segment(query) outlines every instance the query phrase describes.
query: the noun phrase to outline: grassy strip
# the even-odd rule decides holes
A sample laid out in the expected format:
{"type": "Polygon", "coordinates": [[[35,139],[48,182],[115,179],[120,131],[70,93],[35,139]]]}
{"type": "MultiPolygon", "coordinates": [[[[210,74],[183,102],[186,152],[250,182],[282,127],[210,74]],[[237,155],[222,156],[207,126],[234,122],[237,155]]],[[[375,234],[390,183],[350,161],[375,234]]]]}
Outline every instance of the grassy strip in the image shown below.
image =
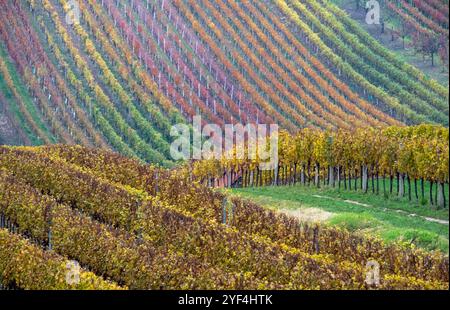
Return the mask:
{"type": "Polygon", "coordinates": [[[406,241],[428,250],[440,250],[447,254],[449,250],[448,240],[449,225],[428,221],[421,217],[430,217],[448,221],[449,214],[447,209],[435,210],[431,208],[422,206],[417,202],[410,203],[406,198],[391,197],[387,199],[381,195],[365,194],[359,191],[345,191],[326,187],[319,189],[314,187],[300,186],[281,186],[279,187],[270,187],[235,189],[231,190],[232,194],[244,198],[248,198],[253,201],[271,209],[289,211],[316,208],[334,214],[326,222],[331,225],[344,227],[352,231],[356,231],[378,236],[387,242],[400,241],[406,241]],[[409,214],[416,214],[419,216],[409,216],[409,214]]]}

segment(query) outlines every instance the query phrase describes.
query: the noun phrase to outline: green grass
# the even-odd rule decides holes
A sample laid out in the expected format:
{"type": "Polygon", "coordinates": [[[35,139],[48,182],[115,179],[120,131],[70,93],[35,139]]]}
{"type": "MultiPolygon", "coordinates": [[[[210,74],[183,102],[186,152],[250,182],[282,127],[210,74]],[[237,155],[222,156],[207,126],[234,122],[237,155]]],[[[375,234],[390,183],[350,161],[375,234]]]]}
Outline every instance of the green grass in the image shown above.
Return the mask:
{"type": "Polygon", "coordinates": [[[384,223],[379,220],[370,214],[366,213],[358,213],[344,212],[334,216],[329,220],[329,224],[343,227],[351,231],[363,230],[382,225],[384,223]]]}
{"type": "MultiPolygon", "coordinates": [[[[448,208],[438,210],[426,205],[422,205],[418,202],[410,202],[406,199],[391,196],[387,197],[359,191],[352,191],[328,187],[318,188],[311,186],[291,186],[267,187],[236,189],[229,190],[230,194],[249,199],[268,208],[287,212],[307,210],[313,208],[332,213],[331,217],[324,221],[325,225],[345,227],[351,231],[380,237],[387,242],[404,241],[428,250],[439,250],[448,254],[449,250],[449,225],[428,221],[423,217],[428,217],[448,221],[449,217],[449,212],[448,208]]],[[[446,190],[448,197],[448,186],[446,190]]]]}

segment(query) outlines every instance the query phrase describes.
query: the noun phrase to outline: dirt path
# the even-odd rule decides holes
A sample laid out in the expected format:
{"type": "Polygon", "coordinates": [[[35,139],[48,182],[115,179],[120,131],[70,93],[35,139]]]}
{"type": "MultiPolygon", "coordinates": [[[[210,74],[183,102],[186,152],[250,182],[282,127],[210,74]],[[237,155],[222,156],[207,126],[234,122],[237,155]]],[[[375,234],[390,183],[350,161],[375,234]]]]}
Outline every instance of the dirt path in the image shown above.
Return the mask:
{"type": "Polygon", "coordinates": [[[302,222],[306,222],[319,223],[324,222],[331,218],[334,214],[334,213],[329,212],[322,210],[318,208],[302,208],[300,209],[280,209],[279,212],[281,212],[287,215],[295,217],[301,221],[302,222]]]}

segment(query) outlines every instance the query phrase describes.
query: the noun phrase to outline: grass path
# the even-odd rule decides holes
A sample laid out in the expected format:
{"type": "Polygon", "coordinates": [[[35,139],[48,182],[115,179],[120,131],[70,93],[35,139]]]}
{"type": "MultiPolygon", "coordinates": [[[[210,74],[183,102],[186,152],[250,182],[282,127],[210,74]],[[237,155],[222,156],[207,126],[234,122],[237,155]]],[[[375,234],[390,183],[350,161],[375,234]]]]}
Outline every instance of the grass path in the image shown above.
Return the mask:
{"type": "MultiPolygon", "coordinates": [[[[409,213],[403,210],[393,209],[382,208],[382,211],[386,212],[390,211],[399,213],[403,213],[407,215],[408,216],[413,217],[417,216],[422,218],[427,221],[439,223],[445,225],[449,225],[449,221],[448,220],[433,218],[434,217],[421,216],[415,213],[409,213]]],[[[344,202],[361,206],[371,208],[376,208],[376,206],[369,205],[367,204],[347,199],[342,201],[344,201],[344,202]]],[[[329,197],[327,196],[313,195],[313,197],[322,198],[326,199],[337,200],[337,198],[329,197]]]]}
{"type": "Polygon", "coordinates": [[[328,225],[334,225],[344,227],[350,230],[380,237],[387,242],[400,241],[408,242],[429,250],[438,250],[449,253],[449,227],[448,223],[449,215],[448,208],[440,210],[435,209],[395,197],[386,198],[381,195],[366,194],[359,191],[347,191],[330,188],[319,188],[304,186],[281,186],[279,187],[269,187],[236,189],[228,190],[230,194],[249,199],[266,207],[297,217],[301,220],[322,222],[328,225]]]}

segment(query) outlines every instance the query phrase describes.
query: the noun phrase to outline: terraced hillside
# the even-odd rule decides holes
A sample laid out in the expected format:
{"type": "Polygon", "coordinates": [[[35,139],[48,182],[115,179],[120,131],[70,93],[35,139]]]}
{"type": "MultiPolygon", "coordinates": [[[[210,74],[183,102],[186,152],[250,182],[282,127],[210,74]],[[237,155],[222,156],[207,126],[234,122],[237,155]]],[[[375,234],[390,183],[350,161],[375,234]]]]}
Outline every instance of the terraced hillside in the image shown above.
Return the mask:
{"type": "Polygon", "coordinates": [[[13,120],[25,143],[34,145],[54,143],[74,144],[113,149],[123,154],[167,166],[171,165],[169,150],[171,124],[190,121],[194,115],[202,115],[204,122],[222,124],[241,122],[276,123],[291,132],[303,127],[322,128],[351,128],[369,125],[373,126],[426,123],[436,123],[448,126],[448,89],[401,60],[379,44],[333,4],[324,0],[225,1],[103,0],[76,0],[81,12],[79,22],[74,19],[74,2],[65,0],[19,1],[6,0],[0,3],[0,99],[9,119],[13,120]]]}
{"type": "Polygon", "coordinates": [[[0,284],[5,288],[34,289],[54,288],[135,289],[419,289],[448,289],[448,258],[437,252],[428,253],[406,245],[386,245],[376,239],[360,237],[341,229],[300,224],[295,218],[265,210],[257,205],[237,199],[230,199],[191,180],[188,170],[167,170],[146,165],[110,152],[76,146],[49,146],[36,148],[26,147],[0,147],[0,215],[0,276],[0,284]],[[63,274],[64,264],[70,257],[81,264],[81,281],[74,285],[64,281],[63,274]],[[366,263],[374,259],[380,263],[380,284],[374,287],[366,281],[366,263]]]}

